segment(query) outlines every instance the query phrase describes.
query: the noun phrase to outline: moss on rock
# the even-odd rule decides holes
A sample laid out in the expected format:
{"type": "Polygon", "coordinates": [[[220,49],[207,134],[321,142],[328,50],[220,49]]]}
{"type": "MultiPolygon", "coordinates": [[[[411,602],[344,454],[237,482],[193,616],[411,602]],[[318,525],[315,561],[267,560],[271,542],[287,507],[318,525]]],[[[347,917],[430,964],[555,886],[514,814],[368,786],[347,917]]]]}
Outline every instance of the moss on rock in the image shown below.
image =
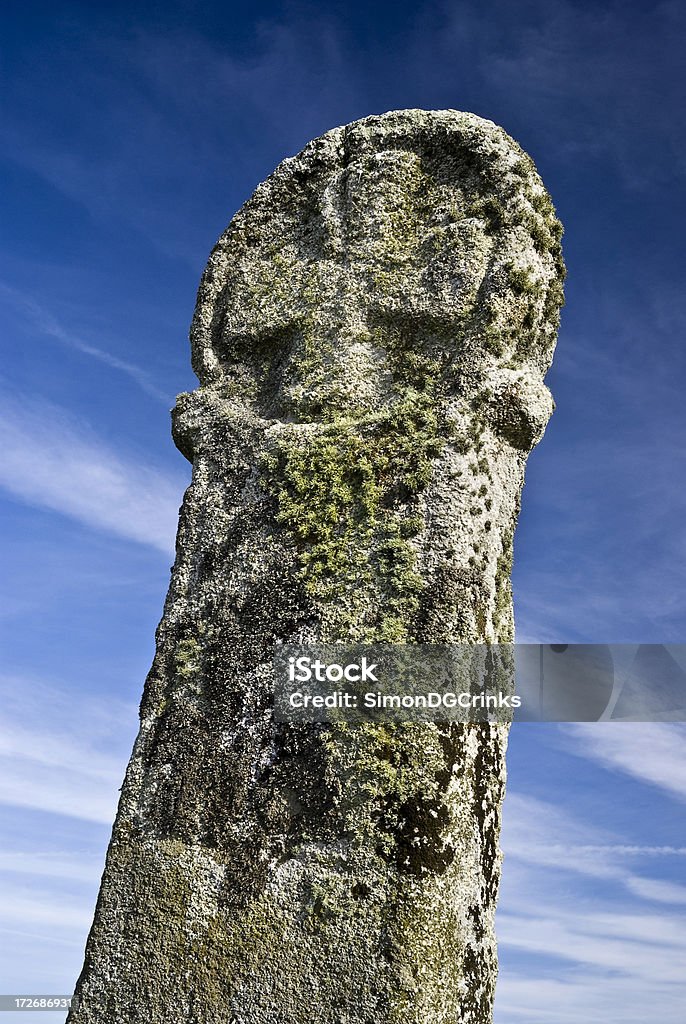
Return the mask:
{"type": "Polygon", "coordinates": [[[499,873],[498,830],[504,779],[505,727],[434,723],[298,724],[274,720],[272,656],[276,645],[293,642],[492,643],[513,638],[510,576],[513,538],[527,454],[541,436],[553,404],[542,380],[552,359],[563,281],[559,222],[531,161],[500,127],[469,114],[413,110],[371,117],[328,133],[282,164],[235,216],[211,255],[201,283],[191,332],[192,358],[201,386],[178,401],[172,421],[176,444],[193,463],[193,482],[184,499],[171,584],[141,707],[141,730],[129,765],[70,1024],[229,1024],[490,1024],[496,962],[493,920],[499,873]]]}

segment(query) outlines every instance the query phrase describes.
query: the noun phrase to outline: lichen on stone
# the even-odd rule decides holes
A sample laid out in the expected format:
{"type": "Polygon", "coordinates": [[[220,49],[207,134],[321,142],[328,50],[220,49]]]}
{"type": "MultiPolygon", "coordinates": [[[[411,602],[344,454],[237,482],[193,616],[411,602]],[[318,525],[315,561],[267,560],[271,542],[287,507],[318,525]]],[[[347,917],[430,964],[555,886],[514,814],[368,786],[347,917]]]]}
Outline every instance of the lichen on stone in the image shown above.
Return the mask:
{"type": "Polygon", "coordinates": [[[295,725],[274,720],[272,655],[276,645],[290,642],[493,643],[514,639],[510,576],[514,534],[527,455],[544,431],[553,402],[542,380],[552,358],[562,298],[561,228],[532,161],[500,127],[468,113],[408,110],[370,117],[327,133],[281,164],[235,216],[209,257],[191,328],[192,361],[200,383],[195,392],[179,396],[173,415],[173,438],[194,469],[181,511],[175,566],[141,707],[141,728],[128,769],[70,1024],[312,1024],[490,1024],[497,964],[493,923],[500,867],[498,840],[507,733],[504,726],[398,723],[295,725]]]}

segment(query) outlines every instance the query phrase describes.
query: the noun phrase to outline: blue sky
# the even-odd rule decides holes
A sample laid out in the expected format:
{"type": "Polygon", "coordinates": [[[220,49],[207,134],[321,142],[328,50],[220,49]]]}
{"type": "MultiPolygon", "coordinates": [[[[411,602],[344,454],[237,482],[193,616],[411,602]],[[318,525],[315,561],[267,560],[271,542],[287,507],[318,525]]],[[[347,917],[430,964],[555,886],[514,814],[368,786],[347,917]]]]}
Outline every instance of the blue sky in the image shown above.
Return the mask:
{"type": "MultiPolygon", "coordinates": [[[[214,240],[261,179],[318,133],[370,113],[408,106],[467,109],[502,124],[534,157],[566,227],[567,299],[556,361],[547,379],[558,405],[543,442],[531,457],[516,544],[514,583],[519,640],[635,643],[684,640],[686,520],[684,414],[686,306],[682,284],[686,139],[682,127],[686,13],[679,3],[536,2],[323,4],[168,3],[9,3],[3,4],[0,289],[3,353],[0,375],[2,554],[0,796],[5,841],[0,860],[0,935],[6,967],[0,990],[69,991],[78,972],[119,785],[136,728],[136,710],[168,581],[176,514],[190,470],[169,439],[169,410],[177,393],[194,387],[186,337],[200,273],[214,240]]],[[[512,731],[505,827],[497,1024],[559,1024],[600,1019],[609,1024],[683,1020],[686,764],[683,725],[516,726],[512,731]]]]}

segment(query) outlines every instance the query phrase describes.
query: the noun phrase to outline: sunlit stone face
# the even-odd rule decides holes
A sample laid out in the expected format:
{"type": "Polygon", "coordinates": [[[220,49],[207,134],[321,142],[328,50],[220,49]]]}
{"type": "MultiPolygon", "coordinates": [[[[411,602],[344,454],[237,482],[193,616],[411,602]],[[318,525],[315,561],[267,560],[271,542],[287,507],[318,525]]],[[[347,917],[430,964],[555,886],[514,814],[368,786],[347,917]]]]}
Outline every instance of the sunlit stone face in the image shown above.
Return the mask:
{"type": "Polygon", "coordinates": [[[396,556],[422,570],[426,602],[439,601],[438,586],[453,588],[449,613],[415,612],[413,624],[394,632],[378,626],[380,608],[395,599],[388,587],[367,575],[359,586],[370,587],[362,624],[344,626],[335,614],[330,629],[366,636],[448,639],[510,638],[512,632],[508,565],[527,454],[541,437],[553,406],[543,381],[554,347],[563,272],[558,221],[532,163],[500,128],[473,116],[454,113],[401,112],[332,131],[283,163],[237,214],[212,254],[200,290],[192,331],[193,359],[202,387],[181,399],[176,415],[176,442],[196,463],[203,450],[221,444],[229,459],[248,421],[261,439],[252,457],[263,487],[278,498],[277,519],[290,531],[307,566],[330,564],[340,592],[350,550],[362,551],[369,564],[385,563],[384,545],[397,544],[396,556]],[[333,527],[315,521],[309,534],[296,512],[300,500],[329,510],[341,543],[324,543],[333,527]],[[207,431],[208,401],[222,416],[213,418],[222,441],[207,431]],[[359,467],[364,467],[368,494],[357,508],[355,494],[365,493],[359,467]],[[413,535],[408,520],[424,525],[413,535]]]}
{"type": "Polygon", "coordinates": [[[200,387],[177,400],[174,440],[193,463],[193,481],[183,500],[172,580],[142,703],[142,727],[130,762],[71,1024],[182,1021],[309,1024],[414,1024],[450,1021],[489,1024],[496,971],[494,916],[499,874],[499,811],[504,785],[505,726],[444,723],[303,729],[274,720],[274,647],[308,637],[326,642],[466,643],[512,639],[511,556],[526,457],[545,427],[552,403],[542,382],[554,347],[562,274],[558,222],[532,163],[502,130],[476,116],[454,112],[401,111],[370,118],[326,134],[283,163],[236,215],[212,253],[200,289],[190,338],[200,387]]]}
{"type": "Polygon", "coordinates": [[[495,126],[491,138],[477,137],[473,119],[459,114],[451,121],[438,115],[419,139],[397,130],[377,152],[373,131],[332,132],[280,167],[235,218],[212,257],[201,293],[194,331],[195,363],[203,382],[221,381],[225,392],[242,397],[261,418],[305,422],[371,414],[401,398],[414,376],[430,373],[437,400],[473,400],[479,392],[506,393],[516,421],[534,421],[521,435],[536,440],[552,407],[540,383],[551,356],[554,333],[547,320],[559,301],[550,291],[559,287],[560,259],[542,243],[557,246],[554,216],[532,165],[495,126]]]}

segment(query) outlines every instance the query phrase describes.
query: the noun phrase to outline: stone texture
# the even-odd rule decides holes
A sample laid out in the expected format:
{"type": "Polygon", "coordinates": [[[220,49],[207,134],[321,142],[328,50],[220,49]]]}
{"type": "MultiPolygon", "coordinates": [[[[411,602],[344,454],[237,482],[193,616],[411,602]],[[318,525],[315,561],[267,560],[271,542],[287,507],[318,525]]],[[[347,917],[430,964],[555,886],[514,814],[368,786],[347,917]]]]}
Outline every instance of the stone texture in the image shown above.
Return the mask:
{"type": "Polygon", "coordinates": [[[483,1024],[490,1021],[496,966],[493,920],[499,876],[499,816],[504,784],[505,727],[490,725],[287,725],[272,721],[271,657],[274,643],[307,639],[396,642],[506,641],[513,638],[510,574],[513,538],[527,454],[541,436],[553,405],[542,379],[552,358],[562,294],[561,228],[532,162],[500,127],[470,114],[411,110],[375,116],[329,132],[280,165],[237,214],[209,257],[190,334],[199,389],[179,397],[173,416],[174,441],[194,466],[181,513],[176,562],[141,707],[141,728],[128,770],[70,1023],[325,1024],[483,1024]]]}

